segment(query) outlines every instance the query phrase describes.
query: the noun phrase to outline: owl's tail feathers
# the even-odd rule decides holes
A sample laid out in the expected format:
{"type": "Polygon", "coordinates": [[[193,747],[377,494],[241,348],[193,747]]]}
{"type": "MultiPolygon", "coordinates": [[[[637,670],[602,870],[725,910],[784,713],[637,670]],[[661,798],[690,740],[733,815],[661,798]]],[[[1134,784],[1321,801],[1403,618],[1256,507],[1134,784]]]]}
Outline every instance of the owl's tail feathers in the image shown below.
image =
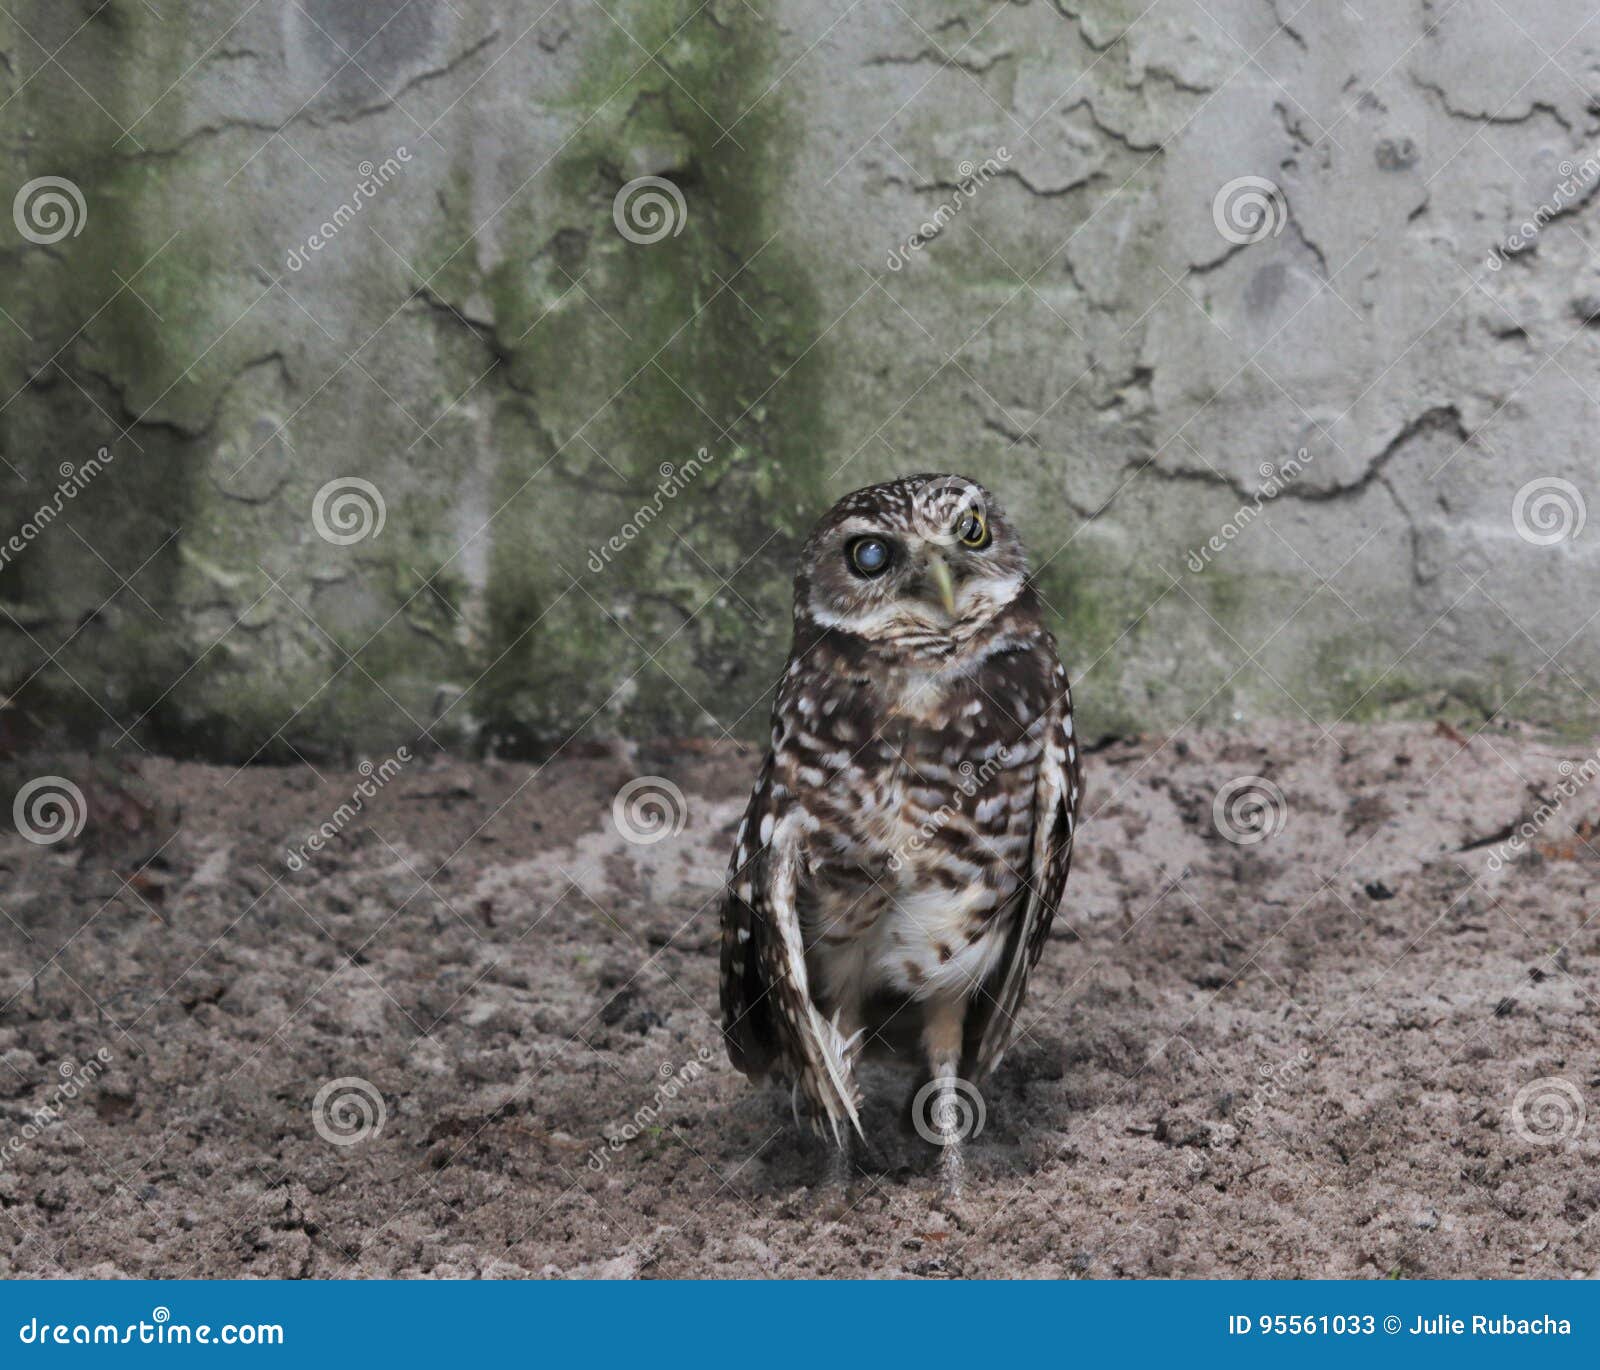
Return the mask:
{"type": "Polygon", "coordinates": [[[837,1012],[831,1021],[808,1002],[803,1019],[795,1025],[793,1041],[799,1057],[795,1064],[795,1087],[791,1101],[797,1112],[798,1094],[805,1094],[813,1128],[822,1137],[825,1121],[836,1145],[843,1145],[845,1135],[839,1129],[847,1121],[864,1138],[857,1109],[863,1100],[855,1077],[855,1065],[863,1044],[864,1028],[846,1038],[839,1030],[837,1012]]]}

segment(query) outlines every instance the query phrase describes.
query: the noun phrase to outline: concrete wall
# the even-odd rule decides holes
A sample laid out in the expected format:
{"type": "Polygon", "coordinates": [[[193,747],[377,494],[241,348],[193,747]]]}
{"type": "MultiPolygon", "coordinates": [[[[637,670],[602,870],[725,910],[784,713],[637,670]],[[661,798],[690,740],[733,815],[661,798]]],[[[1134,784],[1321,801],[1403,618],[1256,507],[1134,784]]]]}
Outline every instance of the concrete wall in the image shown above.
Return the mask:
{"type": "Polygon", "coordinates": [[[0,20],[0,130],[14,218],[0,235],[0,538],[0,680],[26,710],[107,741],[266,760],[387,746],[419,735],[547,748],[573,733],[756,732],[788,639],[788,583],[799,538],[834,495],[893,473],[941,467],[980,476],[1019,515],[1076,675],[1088,732],[1272,714],[1328,720],[1457,705],[1562,721],[1595,718],[1600,642],[1586,621],[1600,530],[1579,531],[1581,500],[1597,488],[1592,443],[1600,283],[1591,195],[1600,177],[1600,27],[1582,1],[1347,4],[1257,0],[992,4],[826,0],[370,0],[18,0],[0,20]]]}

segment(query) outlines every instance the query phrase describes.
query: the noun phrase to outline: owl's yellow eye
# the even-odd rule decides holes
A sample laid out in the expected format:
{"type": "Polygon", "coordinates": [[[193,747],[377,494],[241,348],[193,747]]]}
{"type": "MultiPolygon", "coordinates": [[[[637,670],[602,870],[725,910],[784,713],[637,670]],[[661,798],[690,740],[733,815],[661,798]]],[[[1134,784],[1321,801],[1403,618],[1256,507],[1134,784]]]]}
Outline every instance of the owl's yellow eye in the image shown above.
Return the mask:
{"type": "Polygon", "coordinates": [[[981,510],[974,510],[964,515],[959,521],[955,530],[958,539],[963,546],[980,550],[990,544],[990,535],[986,520],[981,510]]]}

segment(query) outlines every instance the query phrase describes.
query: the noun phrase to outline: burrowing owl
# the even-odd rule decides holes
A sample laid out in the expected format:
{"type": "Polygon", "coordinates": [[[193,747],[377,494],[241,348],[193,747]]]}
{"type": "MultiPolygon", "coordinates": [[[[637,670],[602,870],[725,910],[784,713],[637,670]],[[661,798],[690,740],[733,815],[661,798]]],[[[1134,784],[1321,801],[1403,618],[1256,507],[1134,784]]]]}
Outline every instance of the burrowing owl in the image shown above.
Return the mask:
{"type": "Polygon", "coordinates": [[[732,1063],[753,1080],[772,1073],[791,1085],[819,1129],[826,1122],[837,1141],[860,1129],[855,1063],[866,1045],[919,1060],[928,1080],[916,1097],[946,1104],[992,1071],[1019,1029],[1019,1011],[1066,881],[1080,800],[1080,770],[1068,682],[1026,573],[1024,552],[1009,522],[982,486],[958,476],[921,475],[860,489],[835,505],[807,540],[796,579],[793,647],[774,705],[771,746],[738,832],[723,909],[721,992],[725,1037],[732,1063]]]}

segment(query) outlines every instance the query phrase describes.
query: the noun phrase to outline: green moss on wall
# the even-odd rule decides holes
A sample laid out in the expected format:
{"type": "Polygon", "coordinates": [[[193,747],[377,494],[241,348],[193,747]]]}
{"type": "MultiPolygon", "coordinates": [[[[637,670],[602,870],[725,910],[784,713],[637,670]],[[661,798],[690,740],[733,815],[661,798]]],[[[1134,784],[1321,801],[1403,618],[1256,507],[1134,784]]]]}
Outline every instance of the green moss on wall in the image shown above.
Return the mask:
{"type": "Polygon", "coordinates": [[[191,512],[192,454],[183,418],[118,436],[168,388],[175,354],[193,339],[196,297],[204,293],[204,251],[150,262],[166,235],[158,226],[171,214],[160,172],[118,141],[117,121],[132,122],[181,71],[178,53],[138,46],[139,19],[114,7],[92,18],[34,15],[42,42],[56,22],[66,22],[79,65],[115,76],[96,85],[97,109],[53,66],[38,72],[10,98],[0,131],[14,176],[5,186],[8,199],[24,181],[43,176],[65,177],[80,189],[87,210],[80,232],[49,245],[31,245],[8,230],[0,257],[0,304],[31,336],[8,329],[0,362],[7,405],[0,409],[0,447],[26,478],[20,487],[7,475],[4,506],[11,527],[53,498],[63,469],[79,467],[108,447],[113,464],[73,501],[61,524],[36,540],[4,573],[0,599],[7,607],[3,653],[12,669],[0,686],[27,684],[17,703],[81,736],[118,736],[182,671],[182,633],[161,617],[181,568],[169,532],[191,512]],[[121,577],[138,571],[137,595],[121,589],[121,577]]]}
{"type": "Polygon", "coordinates": [[[625,6],[616,19],[658,60],[641,64],[640,48],[617,28],[602,35],[569,102],[582,124],[533,193],[507,209],[495,231],[509,245],[489,272],[470,271],[471,251],[456,254],[440,277],[459,309],[477,293],[493,304],[493,341],[505,369],[495,422],[494,528],[476,709],[498,745],[536,750],[557,744],[579,725],[641,733],[751,731],[765,721],[753,710],[780,668],[789,635],[788,579],[798,546],[822,502],[826,452],[823,326],[810,282],[788,242],[781,188],[787,144],[781,98],[767,94],[776,38],[768,21],[748,6],[625,6]],[[645,174],[669,180],[684,201],[680,229],[653,242],[629,241],[613,222],[614,201],[623,184],[645,174]]]}

